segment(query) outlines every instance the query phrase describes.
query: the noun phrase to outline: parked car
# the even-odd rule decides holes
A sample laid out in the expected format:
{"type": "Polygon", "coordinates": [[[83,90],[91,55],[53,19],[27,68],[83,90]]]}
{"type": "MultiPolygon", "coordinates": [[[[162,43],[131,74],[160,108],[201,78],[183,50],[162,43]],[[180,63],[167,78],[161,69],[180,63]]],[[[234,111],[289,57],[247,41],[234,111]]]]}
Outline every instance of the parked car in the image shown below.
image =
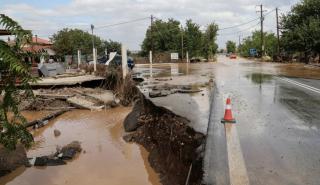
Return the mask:
{"type": "Polygon", "coordinates": [[[132,57],[128,57],[128,62],[127,60],[128,68],[132,70],[133,69],[135,65],[134,61],[132,57]]]}
{"type": "MultiPolygon", "coordinates": [[[[117,54],[116,55],[110,63],[112,65],[121,66],[122,62],[122,60],[121,55],[117,54]]],[[[133,68],[135,65],[134,61],[132,57],[128,57],[127,62],[127,64],[129,69],[133,69],[133,68]]],[[[110,58],[107,58],[104,54],[104,56],[98,59],[98,63],[101,64],[105,64],[108,60],[110,58]]]]}

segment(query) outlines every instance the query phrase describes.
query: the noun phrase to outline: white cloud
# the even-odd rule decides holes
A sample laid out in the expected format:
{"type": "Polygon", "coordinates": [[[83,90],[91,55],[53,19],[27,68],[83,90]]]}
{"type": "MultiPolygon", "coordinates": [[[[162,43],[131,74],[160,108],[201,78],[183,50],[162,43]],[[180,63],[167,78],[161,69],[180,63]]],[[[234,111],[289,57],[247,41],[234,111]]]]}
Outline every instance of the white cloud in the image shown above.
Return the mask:
{"type": "MultiPolygon", "coordinates": [[[[18,3],[6,4],[0,8],[0,11],[14,18],[25,28],[34,30],[39,36],[47,37],[64,27],[77,27],[83,29],[89,30],[89,25],[93,24],[97,26],[110,24],[149,16],[152,14],[159,18],[166,19],[172,17],[184,23],[185,20],[190,18],[201,25],[206,25],[214,20],[221,27],[226,27],[245,22],[259,16],[256,12],[256,5],[261,3],[261,1],[251,0],[192,0],[118,0],[72,0],[71,2],[59,5],[52,8],[42,8],[37,5],[24,2],[18,3]]],[[[95,31],[98,35],[106,39],[117,40],[127,44],[130,49],[139,49],[147,28],[150,23],[149,19],[144,21],[95,31]]],[[[269,12],[277,6],[284,12],[288,11],[291,6],[299,0],[261,0],[269,12]]],[[[265,30],[270,31],[275,31],[275,15],[271,14],[266,18],[265,25],[265,30]]],[[[238,34],[221,36],[218,37],[218,42],[220,47],[224,47],[224,43],[230,39],[236,41],[238,40],[238,34]]],[[[248,28],[251,24],[238,28],[224,31],[224,33],[233,33],[248,28]]],[[[254,28],[252,28],[240,34],[244,36],[249,34],[254,28]]]]}

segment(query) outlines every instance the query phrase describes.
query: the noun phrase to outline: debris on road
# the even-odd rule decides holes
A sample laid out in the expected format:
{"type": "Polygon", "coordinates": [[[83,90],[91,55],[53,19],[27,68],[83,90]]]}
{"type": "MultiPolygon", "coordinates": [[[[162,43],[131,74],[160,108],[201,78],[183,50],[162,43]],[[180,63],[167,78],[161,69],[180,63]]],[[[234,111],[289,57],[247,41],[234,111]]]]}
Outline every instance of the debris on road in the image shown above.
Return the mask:
{"type": "Polygon", "coordinates": [[[52,155],[43,156],[31,158],[29,158],[29,162],[31,166],[55,166],[68,164],[65,161],[73,159],[78,152],[79,154],[82,150],[81,145],[79,141],[74,141],[69,144],[61,148],[62,149],[57,148],[57,151],[52,155]]]}
{"type": "Polygon", "coordinates": [[[61,135],[61,132],[59,130],[55,129],[54,132],[54,136],[57,137],[61,135]]]}
{"type": "Polygon", "coordinates": [[[67,163],[61,159],[48,156],[40,156],[42,157],[38,157],[30,159],[30,161],[31,165],[38,166],[53,166],[64,165],[67,163]]]}
{"type": "Polygon", "coordinates": [[[20,106],[22,110],[52,110],[71,109],[76,108],[95,109],[100,109],[105,108],[114,107],[115,101],[113,92],[109,90],[105,90],[100,88],[86,88],[78,87],[76,88],[71,88],[49,89],[39,89],[33,91],[36,98],[32,99],[23,99],[20,106]]]}
{"type": "Polygon", "coordinates": [[[48,115],[47,115],[44,117],[43,118],[32,121],[25,124],[25,127],[29,127],[33,126],[35,128],[39,128],[45,126],[48,122],[50,120],[57,117],[58,116],[68,111],[68,109],[61,109],[63,110],[56,111],[48,115]]]}
{"type": "Polygon", "coordinates": [[[149,96],[150,98],[163,97],[167,96],[171,94],[180,93],[197,93],[202,91],[202,90],[195,86],[191,85],[177,85],[166,84],[162,85],[158,85],[153,87],[149,93],[149,96]]]}
{"type": "Polygon", "coordinates": [[[92,110],[100,110],[104,108],[104,105],[100,105],[97,103],[93,101],[87,100],[89,99],[84,96],[73,96],[75,97],[68,98],[67,101],[69,103],[76,107],[81,108],[92,110]]]}

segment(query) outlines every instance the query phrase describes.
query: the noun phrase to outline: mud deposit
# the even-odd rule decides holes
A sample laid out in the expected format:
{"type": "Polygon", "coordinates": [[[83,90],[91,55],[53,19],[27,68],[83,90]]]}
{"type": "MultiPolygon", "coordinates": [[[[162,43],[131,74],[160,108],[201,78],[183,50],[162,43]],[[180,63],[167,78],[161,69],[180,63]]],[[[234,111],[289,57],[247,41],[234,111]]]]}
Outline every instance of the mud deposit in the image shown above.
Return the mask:
{"type": "Polygon", "coordinates": [[[151,165],[160,175],[162,184],[167,185],[181,185],[186,183],[186,182],[191,164],[192,168],[190,175],[189,184],[201,184],[203,172],[202,167],[202,158],[204,135],[195,131],[193,128],[189,127],[189,120],[179,116],[164,108],[155,106],[150,100],[146,99],[143,97],[135,103],[134,112],[130,113],[137,116],[132,116],[123,123],[126,124],[134,124],[138,127],[136,131],[125,136],[124,139],[129,142],[136,142],[142,145],[150,152],[149,161],[151,165]]]}
{"type": "Polygon", "coordinates": [[[32,132],[35,138],[35,144],[27,153],[28,157],[48,155],[56,151],[57,145],[63,146],[75,140],[80,141],[83,151],[72,160],[68,161],[66,165],[45,167],[32,167],[28,168],[22,167],[5,176],[0,178],[0,184],[18,185],[58,185],[63,184],[76,185],[86,185],[90,184],[99,185],[103,185],[107,184],[114,185],[121,185],[125,184],[136,185],[159,185],[159,177],[151,167],[147,160],[148,152],[142,147],[135,144],[126,143],[122,138],[123,132],[122,122],[132,108],[116,107],[118,108],[104,110],[99,112],[93,112],[86,110],[76,110],[68,112],[51,121],[44,127],[32,132]],[[54,134],[54,130],[59,130],[61,133],[57,138],[54,134]]]}

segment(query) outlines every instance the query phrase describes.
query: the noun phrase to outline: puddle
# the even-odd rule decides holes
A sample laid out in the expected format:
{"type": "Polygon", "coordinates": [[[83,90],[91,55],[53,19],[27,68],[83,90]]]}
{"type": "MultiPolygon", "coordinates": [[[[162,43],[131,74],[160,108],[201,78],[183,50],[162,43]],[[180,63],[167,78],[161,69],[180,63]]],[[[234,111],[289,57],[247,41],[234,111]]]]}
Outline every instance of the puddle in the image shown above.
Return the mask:
{"type": "Polygon", "coordinates": [[[246,75],[246,78],[250,79],[254,84],[260,84],[267,83],[271,83],[272,77],[273,79],[272,75],[268,74],[257,73],[254,73],[246,75]]]}
{"type": "Polygon", "coordinates": [[[35,139],[35,144],[28,152],[28,157],[38,156],[52,154],[56,149],[57,145],[62,146],[76,140],[80,141],[84,151],[73,160],[62,166],[36,168],[36,167],[27,168],[21,167],[8,175],[0,178],[0,185],[8,184],[31,185],[42,185],[69,184],[86,185],[90,184],[101,185],[109,184],[116,185],[128,184],[133,185],[139,185],[143,184],[152,185],[160,185],[158,174],[154,172],[148,162],[148,152],[142,147],[136,144],[130,144],[123,141],[122,136],[123,132],[122,123],[125,117],[131,110],[131,108],[118,107],[113,109],[109,109],[99,112],[93,112],[85,110],[76,110],[68,112],[52,121],[44,127],[33,132],[35,139]],[[60,130],[62,135],[55,137],[53,133],[54,128],[60,130]]]}

